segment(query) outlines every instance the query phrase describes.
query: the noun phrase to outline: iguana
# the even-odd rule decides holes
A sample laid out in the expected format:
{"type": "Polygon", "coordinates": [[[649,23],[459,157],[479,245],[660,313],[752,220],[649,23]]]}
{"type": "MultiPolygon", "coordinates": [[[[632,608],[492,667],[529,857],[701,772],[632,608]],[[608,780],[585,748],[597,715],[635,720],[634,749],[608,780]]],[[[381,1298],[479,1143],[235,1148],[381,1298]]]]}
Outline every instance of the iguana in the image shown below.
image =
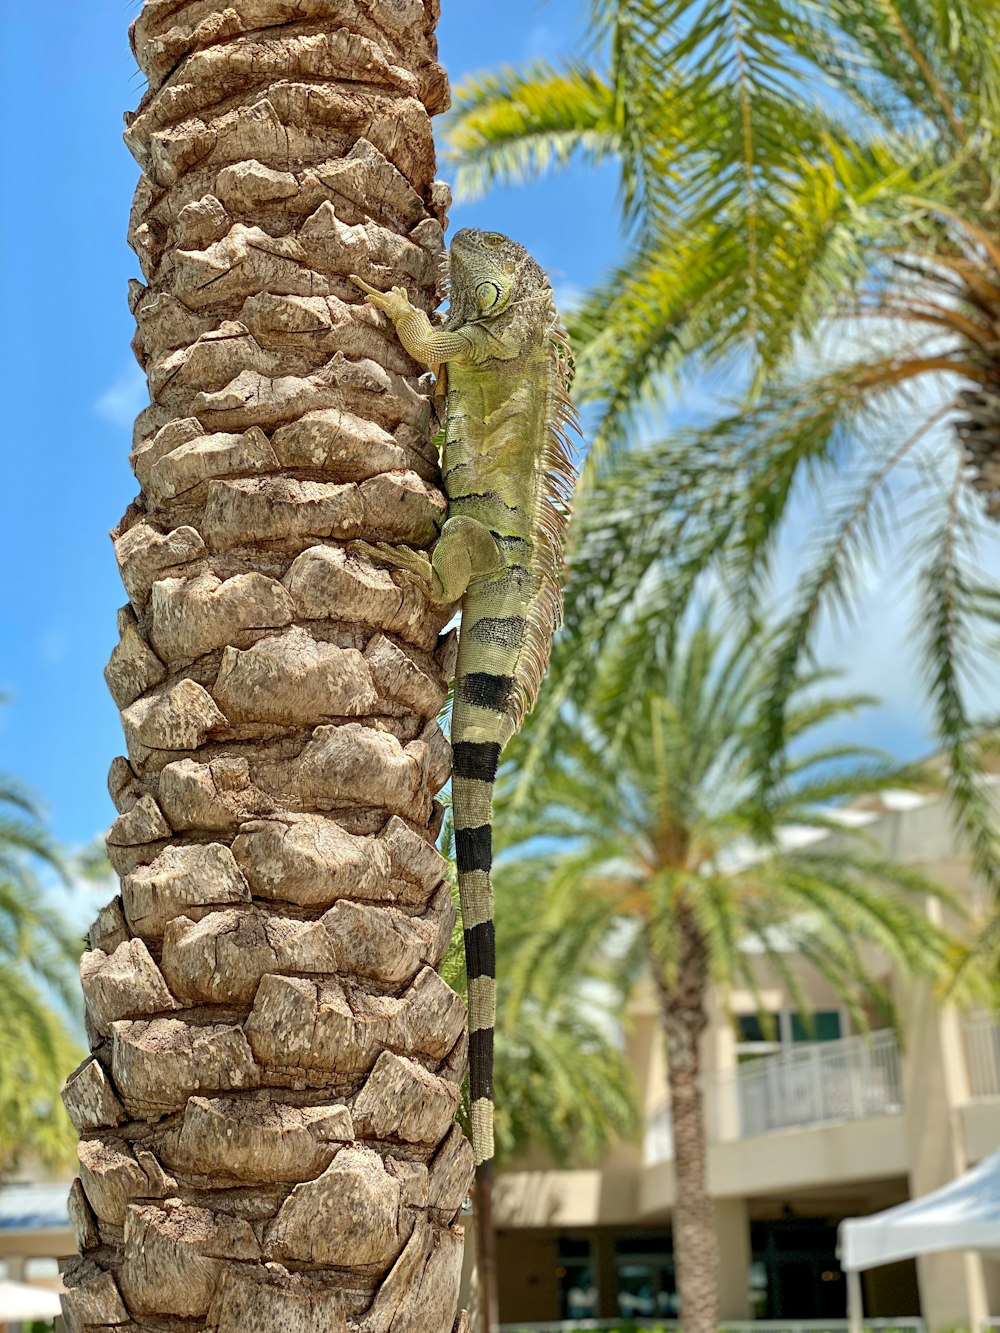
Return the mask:
{"type": "Polygon", "coordinates": [[[493,788],[500,755],[535,700],[548,663],[551,640],[560,615],[564,534],[575,477],[567,430],[578,429],[568,390],[570,359],[547,276],[521,245],[498,233],[465,228],[455,235],[449,254],[450,309],[443,327],[435,328],[425,313],[411,306],[404,288],[381,294],[355,276],[369,303],[390,316],[406,352],[444,379],[447,391],[442,468],[448,500],[447,517],[431,555],[385,544],[353,543],[372,557],[408,572],[438,604],[462,603],[451,726],[453,751],[452,806],[468,983],[471,1126],[478,1178],[491,1169],[493,1154],[493,1055],[495,1012],[495,949],[491,876],[493,788]]]}

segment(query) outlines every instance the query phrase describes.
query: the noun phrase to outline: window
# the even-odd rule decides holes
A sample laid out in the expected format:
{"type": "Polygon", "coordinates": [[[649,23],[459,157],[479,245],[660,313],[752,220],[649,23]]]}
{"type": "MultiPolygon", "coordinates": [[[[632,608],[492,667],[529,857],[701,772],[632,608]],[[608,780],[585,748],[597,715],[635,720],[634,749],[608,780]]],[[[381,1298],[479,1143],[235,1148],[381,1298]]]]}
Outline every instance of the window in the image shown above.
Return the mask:
{"type": "Polygon", "coordinates": [[[772,1040],[765,1032],[761,1016],[757,1014],[750,1014],[736,1016],[737,1035],[740,1043],[760,1043],[772,1040]]]}
{"type": "Polygon", "coordinates": [[[751,1264],[749,1276],[749,1299],[751,1316],[752,1320],[761,1320],[766,1318],[768,1306],[768,1272],[766,1263],[759,1259],[755,1259],[751,1264]]]}
{"type": "Polygon", "coordinates": [[[804,1020],[796,1011],[783,1011],[773,1015],[773,1023],[766,1026],[758,1014],[735,1015],[737,1054],[740,1060],[779,1051],[783,1047],[793,1044],[837,1040],[843,1035],[840,1010],[814,1011],[811,1017],[811,1023],[804,1020]]]}
{"type": "Polygon", "coordinates": [[[841,1017],[839,1011],[833,1011],[816,1011],[812,1016],[812,1031],[808,1028],[799,1014],[795,1013],[790,1014],[791,1041],[796,1042],[824,1042],[841,1038],[841,1017]]]}
{"type": "Polygon", "coordinates": [[[618,1311],[623,1317],[632,1319],[676,1316],[678,1308],[674,1263],[669,1232],[619,1236],[615,1242],[615,1259],[618,1311]]]}
{"type": "Polygon", "coordinates": [[[560,1237],[558,1244],[559,1265],[556,1271],[559,1285],[560,1318],[566,1320],[596,1318],[597,1295],[591,1246],[591,1241],[587,1238],[560,1237]]]}

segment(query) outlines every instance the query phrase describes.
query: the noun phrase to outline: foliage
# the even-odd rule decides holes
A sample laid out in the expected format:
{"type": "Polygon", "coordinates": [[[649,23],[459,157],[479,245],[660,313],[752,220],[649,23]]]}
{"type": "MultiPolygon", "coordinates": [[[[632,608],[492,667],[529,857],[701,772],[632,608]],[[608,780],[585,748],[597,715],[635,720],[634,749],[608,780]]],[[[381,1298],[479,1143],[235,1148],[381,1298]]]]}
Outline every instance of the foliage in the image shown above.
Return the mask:
{"type": "Polygon", "coordinates": [[[32,1154],[48,1165],[67,1165],[73,1158],[76,1138],[58,1096],[67,1073],[79,1062],[82,1054],[69,1032],[67,1015],[74,1008],[76,996],[76,964],[81,944],[62,920],[43,879],[45,875],[66,879],[66,867],[45,829],[34,798],[9,778],[0,777],[0,1122],[5,1130],[0,1144],[0,1177],[14,1168],[23,1156],[32,1154]]]}
{"type": "MultiPolygon", "coordinates": [[[[497,914],[497,1009],[494,1080],[496,1100],[495,1131],[497,1158],[501,1166],[533,1148],[544,1147],[558,1163],[596,1159],[613,1138],[634,1136],[637,1126],[631,1078],[616,1039],[616,1014],[621,1000],[602,966],[574,949],[572,940],[553,940],[526,971],[520,962],[532,950],[540,884],[517,860],[494,867],[494,881],[500,910],[497,914]]],[[[457,929],[441,972],[450,985],[464,996],[466,981],[461,929],[457,929]]],[[[469,1132],[466,1084],[459,1118],[469,1132]]]]}
{"type": "Polygon", "coordinates": [[[1000,890],[1000,846],[979,775],[975,694],[977,654],[993,648],[998,592],[979,569],[982,514],[971,473],[954,433],[976,388],[993,394],[1000,374],[995,332],[1000,316],[1000,236],[994,219],[1000,170],[1000,10],[992,0],[829,0],[590,0],[593,39],[586,59],[565,68],[534,66],[468,81],[458,92],[450,135],[461,190],[532,177],[576,158],[617,159],[628,244],[625,257],[573,315],[580,398],[595,414],[590,486],[576,540],[559,695],[549,694],[550,713],[569,698],[581,707],[591,679],[589,654],[614,627],[646,618],[651,579],[660,615],[680,616],[708,568],[737,586],[751,615],[766,608],[790,508],[811,484],[821,512],[819,530],[795,559],[806,571],[782,615],[778,669],[769,683],[761,776],[766,782],[783,744],[788,697],[822,616],[854,607],[863,570],[889,565],[915,584],[919,607],[913,639],[948,764],[949,782],[980,873],[1000,890]],[[742,391],[715,422],[619,453],[669,386],[711,367],[742,391]]]}
{"type": "Polygon", "coordinates": [[[917,770],[900,770],[875,751],[840,746],[804,749],[815,729],[871,701],[826,693],[826,676],[816,673],[798,679],[791,691],[787,732],[796,745],[768,787],[768,808],[760,809],[760,701],[774,666],[766,641],[751,633],[732,639],[716,627],[709,609],[679,638],[653,623],[629,628],[605,645],[586,710],[565,712],[534,775],[530,801],[508,822],[507,835],[526,848],[517,863],[520,877],[539,886],[534,932],[514,960],[520,976],[526,978],[555,942],[570,954],[607,959],[626,986],[652,951],[662,963],[665,987],[674,986],[679,916],[691,912],[708,947],[714,979],[724,990],[739,983],[757,994],[762,962],[785,983],[799,1008],[807,1010],[789,955],[804,957],[830,982],[861,1027],[874,1015],[892,1022],[892,998],[880,977],[864,968],[858,946],[867,941],[905,972],[942,979],[957,959],[953,940],[928,920],[926,898],[949,899],[946,891],[912,868],[898,864],[836,815],[836,803],[907,783],[927,786],[933,779],[917,770]],[[537,835],[558,841],[555,850],[532,851],[537,835]]]}
{"type": "MultiPolygon", "coordinates": [[[[689,1092],[698,1075],[698,1041],[708,1021],[712,985],[724,998],[736,985],[747,989],[764,1015],[763,985],[783,985],[799,1014],[811,1021],[801,962],[828,982],[860,1030],[895,1019],[891,977],[895,972],[943,983],[964,961],[956,941],[932,921],[931,899],[961,910],[948,892],[916,870],[892,860],[851,821],[839,817],[835,804],[904,784],[931,785],[927,775],[897,769],[876,751],[829,745],[808,750],[817,729],[869,701],[830,694],[824,673],[798,674],[789,689],[785,733],[792,748],[771,756],[761,739],[760,701],[771,686],[776,659],[767,635],[720,631],[710,606],[678,632],[670,619],[638,616],[608,638],[590,667],[593,678],[583,706],[563,708],[540,751],[527,730],[511,747],[515,771],[521,750],[535,753],[528,798],[504,821],[519,877],[537,893],[531,928],[517,952],[507,985],[528,984],[553,951],[577,959],[601,959],[626,993],[644,965],[652,973],[666,1048],[677,1199],[672,1213],[680,1298],[690,1327],[716,1328],[718,1305],[712,1232],[700,1220],[711,1215],[704,1147],[707,1139],[704,1102],[689,1092]]],[[[966,966],[961,979],[968,995],[986,992],[975,968],[966,966]]]]}

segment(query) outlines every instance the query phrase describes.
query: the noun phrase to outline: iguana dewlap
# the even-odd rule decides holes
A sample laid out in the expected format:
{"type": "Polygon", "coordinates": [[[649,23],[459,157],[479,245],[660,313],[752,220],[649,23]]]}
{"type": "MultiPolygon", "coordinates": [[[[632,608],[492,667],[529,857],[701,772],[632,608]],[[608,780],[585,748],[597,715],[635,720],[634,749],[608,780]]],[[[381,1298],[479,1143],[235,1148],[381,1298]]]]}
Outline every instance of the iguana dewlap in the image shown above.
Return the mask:
{"type": "Polygon", "coordinates": [[[449,512],[429,561],[425,553],[385,545],[369,546],[368,552],[417,576],[436,602],[462,602],[451,731],[454,756],[452,799],[458,875],[468,978],[472,1139],[478,1169],[493,1159],[493,1047],[495,1012],[495,952],[491,877],[493,785],[501,752],[534,702],[547,666],[552,636],[560,615],[564,533],[575,476],[566,434],[577,422],[568,395],[569,354],[547,277],[522,246],[497,233],[468,229],[456,233],[449,255],[450,307],[445,327],[435,329],[425,313],[412,307],[403,288],[381,295],[356,278],[371,304],[391,316],[404,349],[447,381],[447,409],[442,467],[449,512]]]}

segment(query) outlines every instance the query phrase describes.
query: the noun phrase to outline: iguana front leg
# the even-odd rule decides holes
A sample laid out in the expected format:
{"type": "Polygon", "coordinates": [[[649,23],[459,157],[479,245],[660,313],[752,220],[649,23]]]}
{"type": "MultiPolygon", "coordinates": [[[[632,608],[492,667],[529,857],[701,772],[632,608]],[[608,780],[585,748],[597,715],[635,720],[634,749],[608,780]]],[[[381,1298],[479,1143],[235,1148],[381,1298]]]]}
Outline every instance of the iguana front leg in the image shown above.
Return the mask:
{"type": "Polygon", "coordinates": [[[351,280],[366,293],[366,303],[388,314],[393,321],[398,336],[406,351],[415,359],[439,374],[441,364],[451,361],[473,361],[471,342],[459,332],[448,332],[434,329],[426,313],[412,306],[405,288],[397,287],[386,293],[380,292],[352,273],[351,280]]]}
{"type": "MultiPolygon", "coordinates": [[[[421,586],[430,600],[445,605],[460,602],[470,584],[489,576],[504,566],[503,556],[488,528],[468,516],[453,516],[446,521],[429,559],[424,553],[386,543],[352,542],[352,549],[403,571],[421,586]]],[[[387,293],[379,292],[354,274],[351,280],[366,293],[366,302],[387,313],[393,321],[400,340],[409,354],[438,373],[442,363],[453,361],[475,361],[473,341],[461,333],[435,330],[426,314],[410,305],[406,289],[397,286],[387,293]]]]}
{"type": "Polygon", "coordinates": [[[429,599],[438,604],[447,605],[460,601],[471,584],[488,577],[499,570],[504,564],[503,556],[490,531],[475,519],[459,515],[447,519],[430,557],[419,551],[386,543],[351,542],[351,549],[403,571],[420,584],[429,599]]]}

